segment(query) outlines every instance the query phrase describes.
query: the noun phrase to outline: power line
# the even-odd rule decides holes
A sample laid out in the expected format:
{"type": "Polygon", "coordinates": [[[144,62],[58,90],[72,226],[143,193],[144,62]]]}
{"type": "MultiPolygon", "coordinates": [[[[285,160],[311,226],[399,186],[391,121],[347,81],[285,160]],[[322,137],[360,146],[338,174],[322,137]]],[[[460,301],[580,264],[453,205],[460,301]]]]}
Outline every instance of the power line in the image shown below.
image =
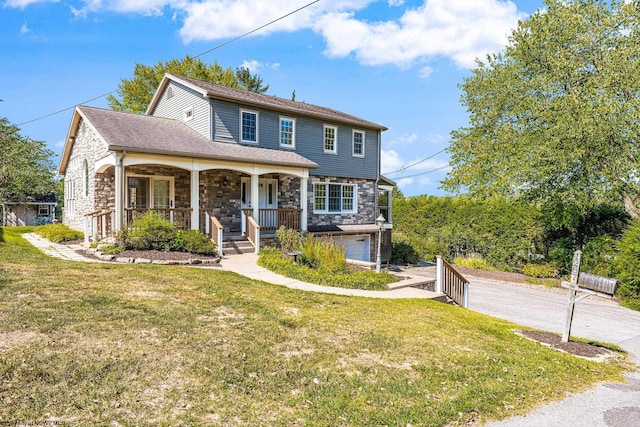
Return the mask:
{"type": "Polygon", "coordinates": [[[447,149],[446,147],[438,152],[412,164],[407,166],[404,166],[400,169],[392,172],[386,173],[383,175],[388,175],[395,174],[401,172],[405,172],[407,168],[408,169],[419,164],[424,162],[427,160],[431,159],[436,156],[446,151],[447,149]]]}
{"type": "Polygon", "coordinates": [[[297,9],[267,23],[248,32],[236,37],[208,50],[193,57],[193,58],[197,58],[225,46],[245,37],[273,24],[294,14],[320,1],[321,0],[315,0],[297,9]]]}
{"type": "MultiPolygon", "coordinates": [[[[449,168],[451,166],[448,164],[437,168],[425,171],[415,174],[407,176],[405,176],[395,177],[394,180],[398,180],[417,177],[420,176],[435,172],[449,168]]],[[[386,176],[388,174],[382,174],[386,176]]]]}
{"type": "MultiPolygon", "coordinates": [[[[20,127],[20,126],[44,119],[61,113],[75,108],[75,104],[74,106],[69,107],[59,110],[55,112],[44,115],[18,124],[16,126],[20,127]]],[[[106,93],[88,100],[81,103],[79,104],[82,105],[95,100],[102,98],[109,95],[113,93],[115,91],[111,91],[106,93]]]]}
{"type": "MultiPolygon", "coordinates": [[[[280,17],[275,19],[252,30],[225,42],[212,48],[193,57],[193,58],[197,58],[228,45],[247,36],[290,16],[320,1],[321,0],[315,0],[280,17]]],[[[29,120],[16,125],[18,127],[56,115],[75,108],[75,105],[29,120]]],[[[116,91],[113,90],[104,94],[85,101],[76,105],[82,105],[87,103],[107,96],[116,91]]]]}

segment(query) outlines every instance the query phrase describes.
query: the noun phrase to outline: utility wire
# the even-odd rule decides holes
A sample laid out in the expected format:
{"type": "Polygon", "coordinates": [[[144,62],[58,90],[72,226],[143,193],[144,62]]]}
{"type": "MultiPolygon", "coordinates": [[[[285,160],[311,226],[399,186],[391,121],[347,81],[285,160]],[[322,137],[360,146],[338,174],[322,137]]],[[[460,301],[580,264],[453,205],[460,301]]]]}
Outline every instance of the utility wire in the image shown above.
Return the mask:
{"type": "MultiPolygon", "coordinates": [[[[320,1],[321,0],[315,0],[297,9],[258,27],[252,30],[234,38],[197,55],[193,56],[193,58],[197,58],[228,45],[273,24],[294,14],[320,1]]],[[[18,127],[56,115],[75,108],[75,105],[29,120],[16,125],[18,127]]],[[[79,105],[83,105],[87,103],[107,96],[116,91],[113,90],[104,94],[85,101],[78,104],[79,105]]]]}
{"type": "Polygon", "coordinates": [[[419,164],[424,162],[446,151],[447,149],[446,147],[438,152],[412,164],[407,166],[404,166],[400,169],[392,172],[386,173],[383,175],[388,175],[395,174],[401,172],[405,172],[407,168],[408,169],[419,164]]]}
{"type": "Polygon", "coordinates": [[[263,25],[243,34],[212,48],[193,57],[193,58],[197,58],[211,52],[223,47],[256,32],[281,20],[286,18],[304,9],[320,1],[321,0],[315,0],[293,11],[286,14],[263,25]]]}
{"type": "MultiPolygon", "coordinates": [[[[407,176],[403,176],[395,177],[394,180],[399,180],[407,178],[412,178],[420,176],[439,171],[446,169],[450,167],[451,166],[447,164],[447,165],[436,168],[411,175],[407,176]]],[[[383,174],[384,176],[389,175],[387,174],[383,174]]]]}

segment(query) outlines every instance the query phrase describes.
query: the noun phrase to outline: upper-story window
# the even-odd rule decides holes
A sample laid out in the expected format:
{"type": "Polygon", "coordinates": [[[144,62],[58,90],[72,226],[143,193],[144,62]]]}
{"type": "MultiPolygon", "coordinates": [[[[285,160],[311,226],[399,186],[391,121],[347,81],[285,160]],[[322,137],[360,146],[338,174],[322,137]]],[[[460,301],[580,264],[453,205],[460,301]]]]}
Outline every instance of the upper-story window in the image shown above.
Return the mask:
{"type": "Polygon", "coordinates": [[[337,154],[337,127],[334,126],[324,125],[324,144],[323,148],[325,153],[337,154]]]}
{"type": "Polygon", "coordinates": [[[363,131],[353,130],[353,139],[352,152],[353,156],[360,157],[364,157],[365,153],[364,148],[365,138],[365,134],[363,131]]]}
{"type": "Polygon", "coordinates": [[[285,147],[291,148],[295,148],[295,119],[282,117],[280,119],[280,146],[285,147]]]}
{"type": "Polygon", "coordinates": [[[241,141],[245,142],[258,143],[258,113],[253,111],[241,110],[240,120],[241,136],[241,141]]]}
{"type": "Polygon", "coordinates": [[[189,121],[193,119],[194,118],[194,114],[193,107],[189,107],[183,110],[183,121],[189,121]]]}

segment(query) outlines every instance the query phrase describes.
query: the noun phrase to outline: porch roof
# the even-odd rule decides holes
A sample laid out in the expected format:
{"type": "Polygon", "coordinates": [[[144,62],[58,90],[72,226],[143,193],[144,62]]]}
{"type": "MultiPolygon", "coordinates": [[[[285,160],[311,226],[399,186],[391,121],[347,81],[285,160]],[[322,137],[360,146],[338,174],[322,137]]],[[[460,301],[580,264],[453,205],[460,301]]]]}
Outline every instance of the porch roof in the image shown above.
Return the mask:
{"type": "Polygon", "coordinates": [[[219,84],[202,81],[181,76],[166,74],[161,83],[146,113],[152,113],[163,92],[164,87],[168,84],[168,80],[173,80],[189,87],[197,91],[205,98],[217,99],[239,103],[248,106],[259,107],[276,111],[316,118],[330,122],[344,123],[349,125],[382,131],[388,130],[385,126],[336,110],[303,102],[258,93],[246,90],[233,88],[219,84]]]}
{"type": "MultiPolygon", "coordinates": [[[[78,115],[88,122],[100,136],[111,151],[127,151],[131,152],[234,161],[244,163],[251,163],[308,168],[317,168],[318,164],[294,152],[247,146],[231,143],[216,142],[205,138],[185,124],[177,120],[145,115],[128,113],[77,105],[74,116],[78,115]]],[[[73,138],[76,134],[79,121],[74,117],[59,169],[63,174],[71,151],[73,138]]]]}

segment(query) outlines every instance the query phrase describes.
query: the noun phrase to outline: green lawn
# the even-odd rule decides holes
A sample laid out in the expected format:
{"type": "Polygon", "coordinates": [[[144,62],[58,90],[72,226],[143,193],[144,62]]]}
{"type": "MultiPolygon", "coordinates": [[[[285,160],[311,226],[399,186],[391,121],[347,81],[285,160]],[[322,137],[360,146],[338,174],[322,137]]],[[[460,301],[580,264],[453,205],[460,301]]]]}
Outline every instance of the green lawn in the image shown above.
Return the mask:
{"type": "Polygon", "coordinates": [[[77,263],[48,258],[20,238],[21,229],[0,227],[0,422],[59,420],[68,425],[271,425],[338,426],[342,425],[435,426],[516,415],[604,380],[620,379],[624,362],[595,363],[557,352],[513,334],[516,325],[459,308],[425,300],[380,300],[307,293],[250,280],[229,272],[195,267],[77,263]]]}

